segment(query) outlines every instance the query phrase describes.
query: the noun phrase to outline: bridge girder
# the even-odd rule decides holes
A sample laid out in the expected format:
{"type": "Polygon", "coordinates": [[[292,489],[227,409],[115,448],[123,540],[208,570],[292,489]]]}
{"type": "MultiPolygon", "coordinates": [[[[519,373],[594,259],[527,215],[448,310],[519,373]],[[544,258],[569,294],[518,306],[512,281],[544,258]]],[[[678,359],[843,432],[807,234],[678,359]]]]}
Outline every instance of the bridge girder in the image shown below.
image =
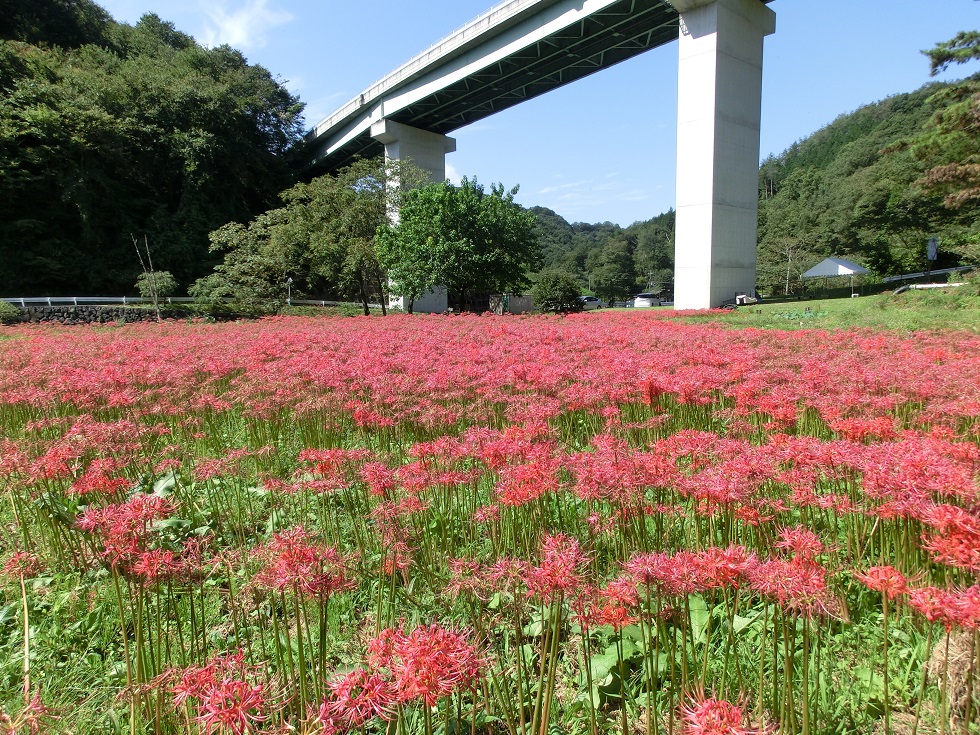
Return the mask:
{"type": "MultiPolygon", "coordinates": [[[[575,5],[584,10],[570,22],[539,38],[530,33],[526,44],[501,58],[495,59],[457,79],[444,84],[436,83],[441,72],[438,68],[408,80],[404,87],[394,87],[370,101],[366,99],[346,118],[333,121],[330,129],[322,132],[318,125],[306,138],[313,148],[313,163],[320,170],[334,171],[360,157],[380,156],[384,147],[369,136],[370,123],[384,118],[425,130],[445,134],[677,39],[679,13],[665,0],[598,0],[599,8],[586,13],[583,7],[590,3],[579,0],[575,5]],[[388,109],[406,86],[432,86],[432,90],[393,110],[388,109]]],[[[563,3],[543,1],[543,10],[553,9],[563,3]]]]}

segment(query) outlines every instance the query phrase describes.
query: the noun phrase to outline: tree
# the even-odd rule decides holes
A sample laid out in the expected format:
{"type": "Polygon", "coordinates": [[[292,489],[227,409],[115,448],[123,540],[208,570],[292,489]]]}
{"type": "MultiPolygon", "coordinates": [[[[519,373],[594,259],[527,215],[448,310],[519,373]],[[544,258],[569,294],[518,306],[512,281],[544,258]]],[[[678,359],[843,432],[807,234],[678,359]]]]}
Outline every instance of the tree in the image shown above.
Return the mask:
{"type": "Polygon", "coordinates": [[[425,173],[413,165],[376,158],[356,162],[333,175],[324,175],[282,192],[283,207],[265,212],[247,225],[232,222],[211,233],[211,251],[224,253],[224,261],[192,287],[192,295],[204,304],[216,305],[230,299],[240,311],[277,312],[285,302],[287,278],[297,291],[335,298],[357,298],[368,315],[370,298],[377,296],[384,303],[386,279],[375,252],[375,232],[388,221],[389,212],[396,210],[403,192],[422,181],[425,173]]]}
{"type": "MultiPolygon", "coordinates": [[[[940,196],[948,215],[931,217],[930,228],[934,234],[939,232],[938,222],[946,226],[942,239],[944,251],[956,253],[966,261],[975,262],[980,258],[976,228],[978,220],[976,204],[980,202],[980,75],[975,75],[961,82],[942,87],[927,100],[936,109],[922,133],[906,142],[912,153],[927,169],[918,182],[925,193],[940,196]]],[[[980,32],[968,30],[926,52],[930,60],[931,75],[935,75],[952,65],[980,59],[980,32]]]]}
{"type": "Polygon", "coordinates": [[[528,271],[538,265],[540,254],[534,230],[536,218],[513,201],[517,188],[505,192],[503,185],[492,185],[489,193],[475,180],[464,178],[459,187],[444,181],[407,192],[399,212],[399,223],[382,226],[378,232],[378,254],[398,293],[413,300],[438,285],[444,285],[462,311],[467,305],[467,295],[476,292],[502,293],[524,289],[528,284],[528,271]]]}
{"type": "Polygon", "coordinates": [[[248,64],[242,54],[226,45],[208,50],[155,15],[146,15],[134,26],[116,23],[88,0],[35,0],[15,3],[12,38],[0,42],[0,161],[0,263],[0,291],[26,294],[60,292],[85,293],[128,290],[140,269],[131,251],[130,232],[144,233],[155,243],[157,264],[185,283],[206,272],[213,263],[207,255],[208,232],[230,221],[244,221],[274,204],[276,194],[293,182],[292,154],[302,135],[302,104],[264,68],[248,64]]]}
{"type": "MultiPolygon", "coordinates": [[[[927,162],[932,166],[921,181],[925,189],[945,194],[944,204],[950,209],[958,210],[970,203],[980,201],[980,79],[973,77],[959,84],[944,88],[929,100],[938,108],[925,133],[914,141],[913,150],[919,159],[927,162]]],[[[926,53],[931,59],[931,74],[935,75],[953,63],[959,64],[980,58],[980,32],[962,32],[952,40],[941,44],[926,53]]]]}
{"type": "Polygon", "coordinates": [[[540,274],[532,290],[535,305],[542,311],[556,313],[577,312],[582,310],[582,303],[579,298],[580,290],[576,278],[570,274],[558,271],[545,271],[540,274]]]}
{"type": "Polygon", "coordinates": [[[634,264],[635,238],[621,236],[605,244],[600,250],[594,251],[586,263],[595,294],[608,301],[625,300],[633,293],[636,283],[636,274],[634,264]]]}

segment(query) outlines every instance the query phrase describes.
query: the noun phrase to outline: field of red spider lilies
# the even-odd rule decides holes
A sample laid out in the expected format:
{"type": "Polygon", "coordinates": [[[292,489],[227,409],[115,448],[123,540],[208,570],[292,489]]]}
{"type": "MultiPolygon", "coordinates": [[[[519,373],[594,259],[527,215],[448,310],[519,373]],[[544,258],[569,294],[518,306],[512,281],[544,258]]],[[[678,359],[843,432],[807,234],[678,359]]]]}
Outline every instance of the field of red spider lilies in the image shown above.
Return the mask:
{"type": "Polygon", "coordinates": [[[964,334],[904,336],[871,332],[733,330],[654,314],[622,312],[549,317],[282,318],[243,323],[0,330],[0,461],[2,582],[0,616],[0,733],[259,733],[427,735],[678,734],[980,733],[977,629],[980,624],[980,336],[964,334]]]}

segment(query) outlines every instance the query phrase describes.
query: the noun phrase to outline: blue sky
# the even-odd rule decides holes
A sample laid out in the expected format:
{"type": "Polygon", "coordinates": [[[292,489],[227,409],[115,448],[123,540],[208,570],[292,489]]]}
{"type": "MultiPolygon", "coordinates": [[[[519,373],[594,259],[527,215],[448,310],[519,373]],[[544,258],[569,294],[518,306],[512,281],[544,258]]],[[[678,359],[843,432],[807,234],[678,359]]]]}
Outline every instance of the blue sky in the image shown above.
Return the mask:
{"type": "MultiPolygon", "coordinates": [[[[677,45],[671,44],[454,132],[458,151],[447,158],[447,172],[454,180],[463,175],[519,188],[518,202],[549,207],[570,221],[630,223],[648,219],[674,206],[677,45]]],[[[308,127],[421,50],[488,9],[494,0],[146,0],[100,0],[116,20],[135,23],[143,13],[153,12],[206,45],[227,43],[241,50],[252,63],[262,64],[306,102],[308,127]]],[[[911,91],[930,81],[927,59],[919,52],[964,30],[980,28],[980,3],[976,0],[773,0],[770,5],[777,15],[777,32],[766,39],[763,90],[762,156],[780,152],[843,114],[892,94],[911,91]]],[[[955,79],[980,70],[974,65],[951,69],[939,79],[955,79]]]]}

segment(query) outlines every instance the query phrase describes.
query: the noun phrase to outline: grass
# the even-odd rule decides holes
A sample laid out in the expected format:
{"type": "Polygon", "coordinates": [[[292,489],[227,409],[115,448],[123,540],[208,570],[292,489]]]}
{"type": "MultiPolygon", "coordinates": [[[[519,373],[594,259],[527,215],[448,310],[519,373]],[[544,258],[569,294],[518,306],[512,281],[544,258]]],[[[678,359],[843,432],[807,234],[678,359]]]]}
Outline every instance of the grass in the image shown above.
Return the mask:
{"type": "Polygon", "coordinates": [[[693,323],[718,322],[740,328],[745,327],[772,329],[839,329],[868,328],[906,332],[957,330],[980,332],[980,293],[974,284],[963,287],[922,291],[909,291],[899,294],[889,292],[876,295],[841,299],[771,301],[743,307],[727,312],[699,313],[678,317],[693,323]]]}

